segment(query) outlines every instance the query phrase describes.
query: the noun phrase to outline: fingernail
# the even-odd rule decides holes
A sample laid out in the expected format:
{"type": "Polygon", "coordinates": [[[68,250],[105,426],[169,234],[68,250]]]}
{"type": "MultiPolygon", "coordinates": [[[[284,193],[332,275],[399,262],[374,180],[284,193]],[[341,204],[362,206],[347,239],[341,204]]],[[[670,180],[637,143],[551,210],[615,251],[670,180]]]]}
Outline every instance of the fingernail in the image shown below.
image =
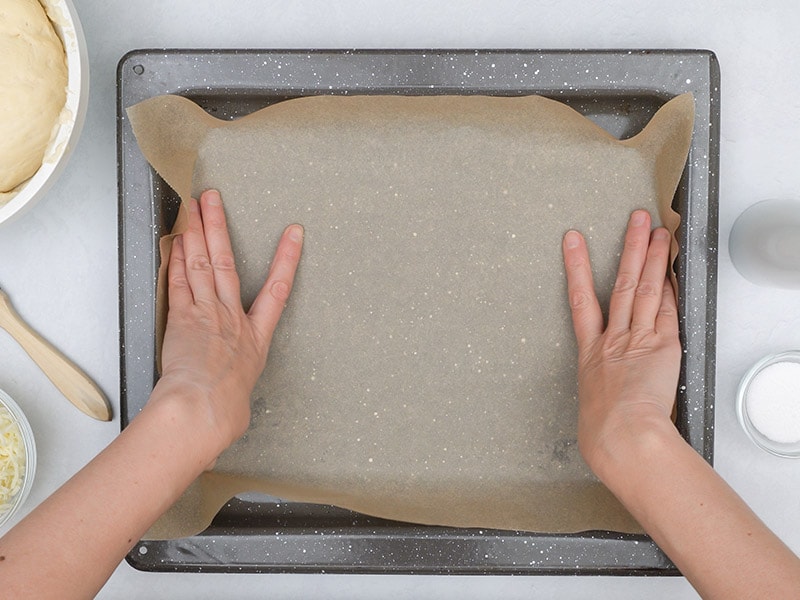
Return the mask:
{"type": "Polygon", "coordinates": [[[289,238],[293,241],[298,242],[302,241],[303,237],[303,230],[302,226],[298,225],[292,225],[289,229],[289,238]]]}
{"type": "Polygon", "coordinates": [[[645,224],[647,217],[647,213],[644,211],[635,211],[631,217],[631,224],[634,226],[640,226],[645,224]]]}
{"type": "Polygon", "coordinates": [[[217,190],[211,189],[204,193],[205,198],[208,204],[214,206],[218,206],[222,204],[221,195],[217,190]]]}
{"type": "Polygon", "coordinates": [[[669,236],[669,232],[664,228],[659,228],[655,230],[654,229],[653,238],[656,239],[667,239],[669,236]]]}
{"type": "Polygon", "coordinates": [[[575,231],[569,231],[565,236],[565,248],[572,249],[577,247],[580,243],[580,237],[581,237],[579,233],[575,231]]]}

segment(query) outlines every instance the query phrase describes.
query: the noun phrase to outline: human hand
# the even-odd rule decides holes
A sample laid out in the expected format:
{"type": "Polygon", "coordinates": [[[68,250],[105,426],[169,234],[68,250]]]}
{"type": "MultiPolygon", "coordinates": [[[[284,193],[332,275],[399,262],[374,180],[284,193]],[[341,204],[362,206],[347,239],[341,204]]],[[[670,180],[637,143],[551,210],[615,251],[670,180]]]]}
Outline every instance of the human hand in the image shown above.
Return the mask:
{"type": "Polygon", "coordinates": [[[603,317],[594,289],[588,250],[584,239],[578,232],[570,231],[564,236],[563,249],[574,329],[578,345],[579,412],[578,429],[579,448],[588,465],[603,481],[618,452],[624,452],[622,443],[634,436],[646,434],[648,429],[669,421],[677,387],[681,355],[676,301],[669,280],[665,277],[670,247],[670,235],[666,229],[658,228],[650,232],[651,220],[648,212],[640,210],[633,213],[629,221],[617,277],[610,301],[608,325],[604,326],[603,317]]]}
{"type": "Polygon", "coordinates": [[[244,312],[240,297],[240,287],[221,199],[218,192],[210,190],[203,193],[199,203],[193,199],[189,204],[189,218],[187,231],[174,239],[168,270],[169,309],[162,353],[162,375],[154,391],[154,399],[163,396],[180,397],[189,402],[191,411],[201,411],[211,433],[211,456],[215,456],[243,434],[249,425],[251,392],[265,365],[273,333],[290,293],[301,252],[303,232],[299,225],[288,226],[280,240],[267,279],[248,312],[244,312]]]}

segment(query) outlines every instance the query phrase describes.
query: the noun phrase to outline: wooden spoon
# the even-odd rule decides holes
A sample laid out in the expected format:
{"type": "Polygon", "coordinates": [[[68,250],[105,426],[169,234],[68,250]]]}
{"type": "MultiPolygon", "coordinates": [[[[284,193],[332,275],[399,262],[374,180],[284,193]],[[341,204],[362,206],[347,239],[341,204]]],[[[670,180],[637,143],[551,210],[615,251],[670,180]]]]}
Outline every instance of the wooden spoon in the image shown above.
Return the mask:
{"type": "Polygon", "coordinates": [[[107,399],[97,386],[84,372],[26,324],[13,308],[7,295],[0,289],[0,327],[6,330],[15,339],[70,402],[87,415],[102,421],[110,421],[111,411],[107,399]]]}

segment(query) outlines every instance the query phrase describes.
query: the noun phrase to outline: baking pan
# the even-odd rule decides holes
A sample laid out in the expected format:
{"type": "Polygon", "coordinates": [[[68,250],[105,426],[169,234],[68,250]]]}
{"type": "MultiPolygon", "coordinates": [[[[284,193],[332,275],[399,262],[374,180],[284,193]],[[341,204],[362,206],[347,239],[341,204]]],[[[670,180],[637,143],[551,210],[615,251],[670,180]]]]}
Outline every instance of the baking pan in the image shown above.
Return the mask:
{"type": "MultiPolygon", "coordinates": [[[[708,461],[712,461],[715,354],[719,113],[719,68],[713,52],[698,50],[539,51],[523,50],[443,50],[417,51],[135,50],[124,56],[118,66],[118,161],[122,427],[126,426],[144,405],[158,376],[155,367],[155,293],[159,237],[171,229],[180,199],[149,166],[139,151],[124,109],[144,99],[163,94],[178,94],[189,98],[220,119],[234,119],[285,99],[318,94],[477,94],[510,96],[537,94],[565,102],[619,138],[636,134],[666,100],[687,91],[695,94],[696,116],[692,147],[673,205],[682,215],[678,269],[681,336],[685,351],[681,370],[676,423],[682,436],[708,461]]],[[[180,540],[139,542],[126,558],[134,568],[153,571],[280,572],[675,575],[678,571],[648,536],[595,531],[572,534],[556,534],[431,527],[387,521],[328,506],[288,502],[260,495],[233,498],[204,533],[180,540]]]]}

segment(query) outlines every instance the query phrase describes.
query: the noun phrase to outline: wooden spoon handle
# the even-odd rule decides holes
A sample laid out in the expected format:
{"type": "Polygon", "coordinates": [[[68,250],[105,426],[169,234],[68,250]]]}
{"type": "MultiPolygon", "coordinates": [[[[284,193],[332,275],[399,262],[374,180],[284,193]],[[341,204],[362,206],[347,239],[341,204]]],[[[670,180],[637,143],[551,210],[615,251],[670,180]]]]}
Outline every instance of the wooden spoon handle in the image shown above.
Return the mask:
{"type": "Polygon", "coordinates": [[[87,415],[102,421],[109,421],[111,417],[111,410],[107,399],[94,382],[78,367],[25,323],[14,309],[5,293],[0,290],[0,327],[8,331],[70,402],[87,415]]]}

